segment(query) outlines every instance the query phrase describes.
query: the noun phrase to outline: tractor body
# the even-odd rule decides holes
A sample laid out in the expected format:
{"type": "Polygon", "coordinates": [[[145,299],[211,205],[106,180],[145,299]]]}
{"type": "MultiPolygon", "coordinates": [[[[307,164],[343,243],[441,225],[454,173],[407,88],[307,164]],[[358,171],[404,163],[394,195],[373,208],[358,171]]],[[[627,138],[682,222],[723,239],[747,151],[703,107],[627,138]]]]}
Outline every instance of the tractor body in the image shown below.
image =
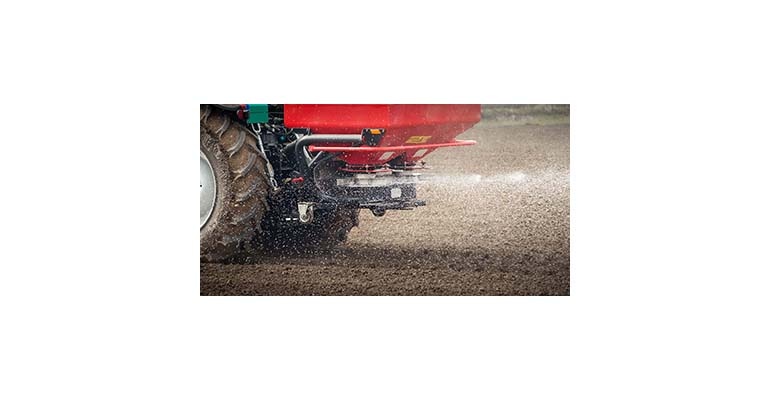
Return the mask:
{"type": "MultiPolygon", "coordinates": [[[[229,155],[235,181],[254,165],[267,184],[260,192],[242,190],[232,198],[242,201],[249,195],[263,196],[264,210],[258,230],[263,237],[273,237],[272,243],[281,246],[295,238],[293,232],[311,231],[316,236],[329,235],[339,242],[356,223],[359,209],[367,209],[377,216],[384,215],[387,210],[408,210],[426,204],[417,198],[417,186],[425,166],[422,158],[439,148],[473,145],[475,141],[455,139],[457,135],[467,130],[480,120],[480,105],[386,105],[287,104],[283,105],[246,104],[201,106],[202,172],[205,154],[214,154],[216,149],[204,151],[204,133],[216,140],[218,135],[225,142],[224,153],[229,155]],[[244,156],[236,154],[247,140],[255,147],[254,152],[244,156]],[[233,123],[238,132],[232,134],[230,124],[226,130],[216,126],[220,124],[233,123]],[[213,111],[219,118],[215,124],[207,120],[213,111]],[[262,159],[252,162],[256,154],[262,159]],[[347,222],[340,223],[341,214],[347,222]],[[248,132],[248,139],[241,135],[248,132]]],[[[204,207],[202,188],[201,225],[203,243],[204,207]]],[[[300,245],[310,243],[309,239],[299,234],[300,245]]]]}

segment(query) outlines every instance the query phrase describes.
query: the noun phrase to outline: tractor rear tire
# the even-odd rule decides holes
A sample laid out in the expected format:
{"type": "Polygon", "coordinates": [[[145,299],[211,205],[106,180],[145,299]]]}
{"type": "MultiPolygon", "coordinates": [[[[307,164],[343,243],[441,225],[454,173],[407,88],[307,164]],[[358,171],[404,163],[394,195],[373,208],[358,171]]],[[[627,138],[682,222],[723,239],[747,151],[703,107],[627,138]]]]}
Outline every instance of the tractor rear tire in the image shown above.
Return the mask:
{"type": "Polygon", "coordinates": [[[270,187],[267,172],[267,163],[257,146],[255,138],[248,132],[244,126],[232,120],[229,114],[219,109],[206,105],[201,105],[200,112],[201,191],[200,261],[219,262],[227,260],[244,249],[244,245],[260,234],[262,218],[268,211],[268,198],[270,187]],[[209,191],[205,192],[205,182],[209,182],[209,191]],[[204,177],[213,174],[213,179],[204,177]]]}

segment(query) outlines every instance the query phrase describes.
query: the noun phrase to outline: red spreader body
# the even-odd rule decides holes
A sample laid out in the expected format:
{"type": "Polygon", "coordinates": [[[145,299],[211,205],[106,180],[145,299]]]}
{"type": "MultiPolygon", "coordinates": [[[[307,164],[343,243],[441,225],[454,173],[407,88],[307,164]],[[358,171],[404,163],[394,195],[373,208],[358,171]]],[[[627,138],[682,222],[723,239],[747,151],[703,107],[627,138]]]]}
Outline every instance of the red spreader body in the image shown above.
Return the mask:
{"type": "Polygon", "coordinates": [[[445,147],[473,145],[476,141],[468,140],[456,140],[457,136],[470,128],[481,119],[481,105],[434,104],[372,104],[368,105],[306,104],[285,104],[284,109],[285,126],[289,128],[309,128],[315,134],[338,134],[363,135],[366,140],[359,145],[344,143],[319,143],[308,146],[309,152],[318,152],[339,153],[338,158],[353,166],[370,166],[383,165],[401,156],[404,163],[415,163],[437,148],[445,147]]]}

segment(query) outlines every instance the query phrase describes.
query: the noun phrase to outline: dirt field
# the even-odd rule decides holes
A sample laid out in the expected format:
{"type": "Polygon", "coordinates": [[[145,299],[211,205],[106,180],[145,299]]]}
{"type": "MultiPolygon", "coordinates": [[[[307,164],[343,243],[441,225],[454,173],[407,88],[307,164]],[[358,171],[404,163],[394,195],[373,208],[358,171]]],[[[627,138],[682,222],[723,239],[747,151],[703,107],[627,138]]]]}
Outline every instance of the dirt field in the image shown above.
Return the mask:
{"type": "Polygon", "coordinates": [[[569,123],[552,119],[544,120],[547,125],[529,125],[503,115],[499,118],[488,118],[458,138],[478,140],[479,144],[471,147],[438,150],[426,158],[437,176],[419,189],[418,196],[428,201],[428,205],[413,211],[390,211],[385,217],[377,218],[362,210],[360,226],[353,229],[345,245],[329,253],[293,257],[263,256],[239,265],[200,264],[200,295],[570,295],[569,123]]]}

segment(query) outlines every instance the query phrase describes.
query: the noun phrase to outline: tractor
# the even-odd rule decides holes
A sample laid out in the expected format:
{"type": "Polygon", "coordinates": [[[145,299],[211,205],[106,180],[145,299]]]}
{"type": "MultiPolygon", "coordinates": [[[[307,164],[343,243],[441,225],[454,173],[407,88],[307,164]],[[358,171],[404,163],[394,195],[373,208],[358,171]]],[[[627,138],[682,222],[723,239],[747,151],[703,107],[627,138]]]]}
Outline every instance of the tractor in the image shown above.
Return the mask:
{"type": "Polygon", "coordinates": [[[471,140],[459,140],[455,137],[480,121],[480,105],[442,105],[234,104],[200,105],[200,256],[202,261],[219,262],[244,252],[304,252],[330,248],[343,242],[352,228],[357,226],[360,209],[368,209],[376,216],[383,216],[388,210],[411,210],[427,204],[417,197],[417,187],[426,168],[424,157],[440,147],[468,146],[476,143],[471,140]]]}

